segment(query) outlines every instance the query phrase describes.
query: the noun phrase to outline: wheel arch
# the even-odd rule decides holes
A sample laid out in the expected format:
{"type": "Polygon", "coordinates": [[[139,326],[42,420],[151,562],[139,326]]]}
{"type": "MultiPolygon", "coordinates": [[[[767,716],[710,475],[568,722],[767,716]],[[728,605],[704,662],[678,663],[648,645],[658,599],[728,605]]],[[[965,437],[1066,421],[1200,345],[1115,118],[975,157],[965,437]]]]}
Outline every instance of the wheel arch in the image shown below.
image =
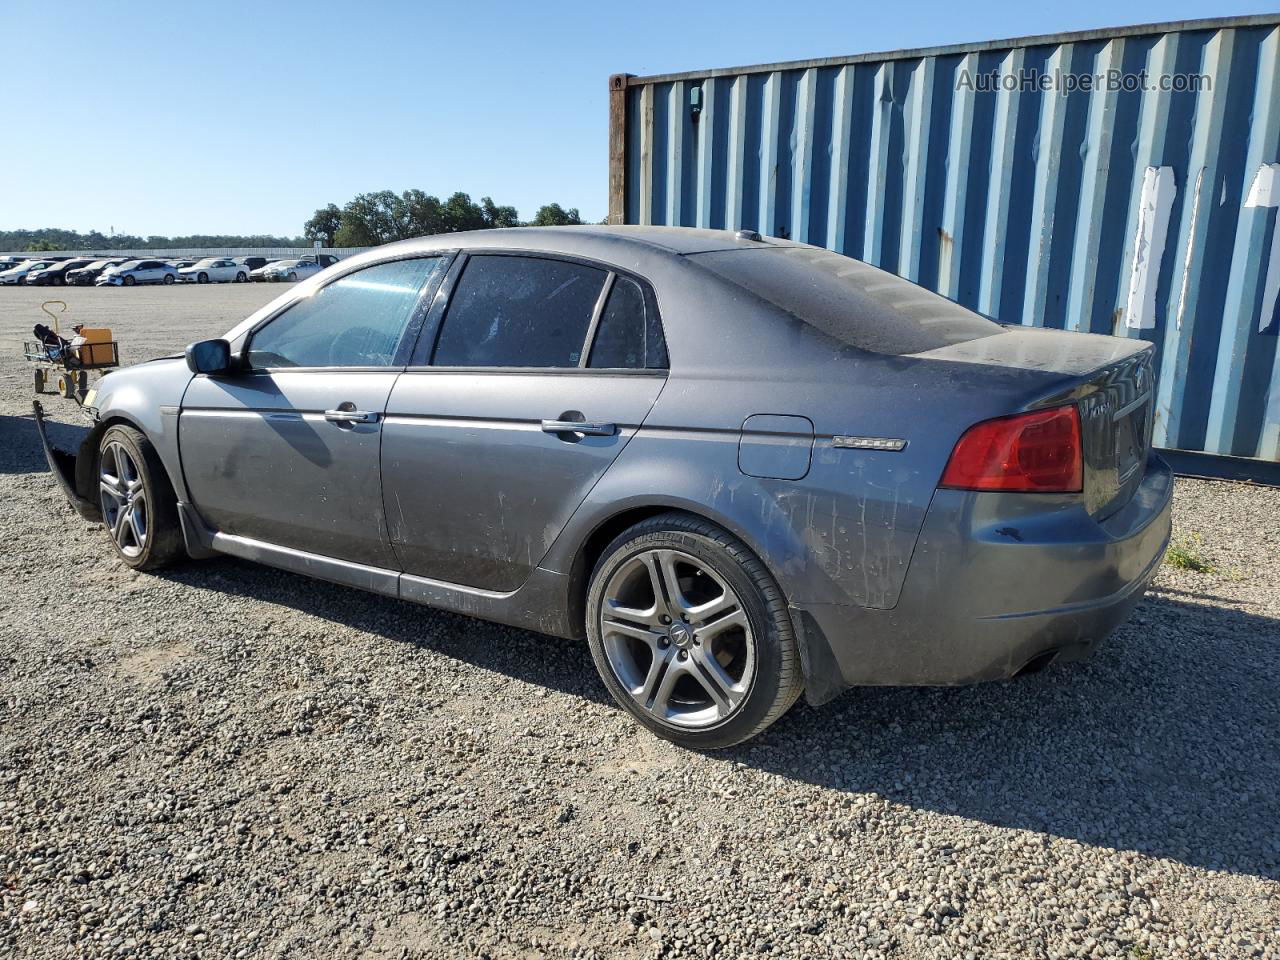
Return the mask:
{"type": "Polygon", "coordinates": [[[183,489],[179,482],[180,477],[175,477],[173,467],[167,460],[163,453],[162,445],[157,443],[141,422],[126,413],[116,411],[98,420],[82,442],[76,460],[76,492],[93,503],[97,502],[95,475],[101,438],[111,427],[119,425],[127,426],[139,432],[151,443],[164,467],[166,477],[172,490],[180,497],[183,489]]]}
{"type": "Polygon", "coordinates": [[[586,599],[592,572],[607,546],[624,531],[645,520],[667,513],[682,513],[716,525],[743,542],[770,574],[786,596],[786,589],[764,550],[751,536],[729,518],[703,504],[672,498],[652,498],[625,503],[584,525],[584,532],[577,540],[568,563],[568,621],[585,636],[586,599]]]}

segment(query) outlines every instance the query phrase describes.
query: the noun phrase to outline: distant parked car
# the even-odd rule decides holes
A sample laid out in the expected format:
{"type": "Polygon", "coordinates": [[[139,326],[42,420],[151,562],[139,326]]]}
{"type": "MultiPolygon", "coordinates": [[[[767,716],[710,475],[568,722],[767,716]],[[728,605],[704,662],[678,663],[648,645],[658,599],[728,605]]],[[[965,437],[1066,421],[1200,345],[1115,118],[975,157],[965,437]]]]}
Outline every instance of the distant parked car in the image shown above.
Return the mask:
{"type": "Polygon", "coordinates": [[[265,266],[270,262],[269,258],[258,256],[233,257],[236,263],[243,265],[248,273],[265,266]]]}
{"type": "Polygon", "coordinates": [[[178,271],[179,279],[185,282],[207,283],[214,282],[234,282],[239,283],[248,281],[249,269],[231,258],[205,258],[178,271]]]}
{"type": "Polygon", "coordinates": [[[25,285],[27,278],[32,272],[44,269],[52,265],[52,261],[46,260],[26,260],[0,272],[0,284],[7,285],[25,285]]]}
{"type": "Polygon", "coordinates": [[[177,281],[178,271],[172,265],[159,260],[132,260],[103,272],[95,282],[95,286],[132,286],[138,284],[173,284],[177,281]]]}
{"type": "Polygon", "coordinates": [[[26,284],[41,286],[47,285],[54,286],[64,286],[67,282],[66,275],[71,270],[86,266],[92,261],[87,258],[65,260],[53,263],[41,269],[31,271],[26,278],[26,284]]]}
{"type": "Polygon", "coordinates": [[[293,259],[280,261],[267,267],[263,278],[272,282],[286,281],[293,282],[311,277],[325,268],[312,260],[293,259]]]}
{"type": "Polygon", "coordinates": [[[118,258],[94,260],[78,268],[69,269],[64,276],[67,284],[84,286],[92,285],[104,271],[111,267],[118,265],[126,261],[118,258]]]}
{"type": "Polygon", "coordinates": [[[268,275],[281,261],[273,259],[268,259],[266,263],[256,268],[252,269],[249,276],[252,282],[263,282],[270,281],[272,278],[268,275]]]}

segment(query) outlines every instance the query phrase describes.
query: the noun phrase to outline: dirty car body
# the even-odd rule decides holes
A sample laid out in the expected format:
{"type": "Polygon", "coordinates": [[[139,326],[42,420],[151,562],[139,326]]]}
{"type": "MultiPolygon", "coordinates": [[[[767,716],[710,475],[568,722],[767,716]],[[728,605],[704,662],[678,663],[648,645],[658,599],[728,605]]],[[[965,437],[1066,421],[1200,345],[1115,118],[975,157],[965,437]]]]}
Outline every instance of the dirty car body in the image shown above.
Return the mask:
{"type": "MultiPolygon", "coordinates": [[[[109,374],[91,400],[97,422],[77,459],[51,452],[51,464],[84,515],[97,514],[95,443],[112,423],[129,423],[153,442],[177,500],[186,550],[193,556],[230,554],[393,596],[564,637],[583,636],[588,578],[606,543],[637,520],[675,510],[724,529],[762,563],[784,596],[811,703],[859,684],[954,684],[997,679],[1087,652],[1127,616],[1156,572],[1170,533],[1171,471],[1151,450],[1151,349],[1142,341],[997,325],[881,270],[810,246],[751,235],[673,228],[573,227],[447,235],[391,245],[344,261],[297,286],[226,334],[227,370],[195,375],[182,358],[161,359],[109,374]],[[494,290],[477,286],[486,269],[513,291],[531,260],[538,270],[591,275],[585,338],[561,358],[492,361],[485,336],[449,324],[494,290]],[[334,283],[373,290],[390,276],[413,277],[413,303],[394,342],[344,365],[305,365],[273,364],[265,332],[334,283]],[[1056,418],[1078,432],[1075,490],[971,488],[945,482],[976,425],[1032,415],[1056,418]],[[625,287],[647,311],[662,347],[624,365],[593,367],[614,294],[625,287]]],[[[560,318],[546,317],[546,338],[564,336],[560,318]]]]}

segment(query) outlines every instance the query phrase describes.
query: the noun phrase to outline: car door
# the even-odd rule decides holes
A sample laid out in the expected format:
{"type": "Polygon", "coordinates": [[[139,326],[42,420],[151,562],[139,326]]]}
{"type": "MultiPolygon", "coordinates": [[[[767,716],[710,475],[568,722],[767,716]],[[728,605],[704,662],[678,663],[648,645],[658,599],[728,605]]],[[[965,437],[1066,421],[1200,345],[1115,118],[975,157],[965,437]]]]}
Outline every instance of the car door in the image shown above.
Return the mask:
{"type": "Polygon", "coordinates": [[[392,260],[352,272],[289,304],[250,333],[243,352],[245,369],[226,376],[195,376],[183,399],[178,431],[184,477],[194,505],[204,521],[218,531],[324,556],[395,570],[396,560],[387,536],[379,472],[382,415],[393,384],[407,360],[423,316],[423,301],[447,271],[448,255],[392,260]]]}
{"type": "Polygon", "coordinates": [[[528,254],[484,253],[457,264],[439,295],[411,365],[396,383],[388,403],[382,449],[384,499],[391,538],[405,574],[495,591],[513,591],[524,583],[576,509],[643,422],[666,381],[666,356],[655,306],[643,283],[596,264],[528,254]],[[630,323],[643,347],[627,366],[588,365],[594,331],[630,323]]]}

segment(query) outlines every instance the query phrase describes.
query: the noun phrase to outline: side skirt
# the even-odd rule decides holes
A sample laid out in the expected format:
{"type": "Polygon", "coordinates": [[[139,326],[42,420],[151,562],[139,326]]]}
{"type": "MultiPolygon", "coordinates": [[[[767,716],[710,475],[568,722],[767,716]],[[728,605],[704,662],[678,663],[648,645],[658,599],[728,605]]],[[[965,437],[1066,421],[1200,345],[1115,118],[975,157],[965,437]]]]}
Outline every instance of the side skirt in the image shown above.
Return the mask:
{"type": "Polygon", "coordinates": [[[328,581],[453,612],[566,638],[580,638],[584,631],[571,625],[567,616],[569,576],[537,567],[519,590],[503,594],[318,555],[249,538],[210,530],[189,503],[179,503],[179,513],[188,554],[197,559],[224,554],[328,581]]]}

